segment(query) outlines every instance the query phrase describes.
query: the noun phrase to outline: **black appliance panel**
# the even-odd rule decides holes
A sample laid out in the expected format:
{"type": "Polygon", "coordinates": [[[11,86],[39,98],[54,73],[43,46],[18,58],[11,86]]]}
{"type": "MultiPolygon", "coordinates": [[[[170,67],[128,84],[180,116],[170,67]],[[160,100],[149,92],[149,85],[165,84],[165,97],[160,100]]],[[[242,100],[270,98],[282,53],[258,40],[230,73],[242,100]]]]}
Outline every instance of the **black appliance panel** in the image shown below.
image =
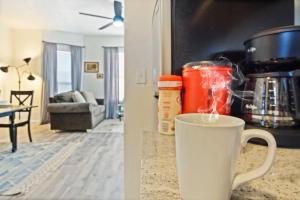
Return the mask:
{"type": "MultiPolygon", "coordinates": [[[[294,22],[294,0],[255,0],[251,1],[247,0],[172,0],[172,74],[182,74],[181,68],[184,64],[189,62],[210,59],[212,55],[222,52],[235,52],[244,50],[243,42],[251,36],[260,31],[274,27],[292,25],[294,22]]],[[[242,60],[246,58],[244,54],[240,58],[235,60],[242,60]]]]}

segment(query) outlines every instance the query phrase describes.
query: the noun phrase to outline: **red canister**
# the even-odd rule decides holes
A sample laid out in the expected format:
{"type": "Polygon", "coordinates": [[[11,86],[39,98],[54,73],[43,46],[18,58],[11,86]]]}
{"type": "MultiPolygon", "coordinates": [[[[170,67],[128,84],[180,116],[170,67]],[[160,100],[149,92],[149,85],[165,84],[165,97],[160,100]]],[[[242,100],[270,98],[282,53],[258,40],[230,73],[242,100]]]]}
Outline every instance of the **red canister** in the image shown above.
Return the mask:
{"type": "Polygon", "coordinates": [[[184,66],[183,73],[183,86],[184,90],[183,107],[183,113],[216,113],[220,114],[229,115],[230,113],[230,89],[232,78],[232,68],[228,66],[218,64],[218,63],[209,61],[189,63],[184,66]]]}

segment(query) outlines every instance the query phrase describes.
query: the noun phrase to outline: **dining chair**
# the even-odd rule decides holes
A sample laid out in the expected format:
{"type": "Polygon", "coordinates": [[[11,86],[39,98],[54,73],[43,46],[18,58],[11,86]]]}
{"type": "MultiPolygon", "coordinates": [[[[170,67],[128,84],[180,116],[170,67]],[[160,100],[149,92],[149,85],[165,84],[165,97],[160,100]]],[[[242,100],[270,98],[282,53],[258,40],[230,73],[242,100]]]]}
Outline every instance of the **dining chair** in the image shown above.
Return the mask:
{"type": "MultiPolygon", "coordinates": [[[[11,91],[10,98],[10,102],[13,106],[13,104],[17,104],[21,106],[32,106],[33,102],[33,97],[34,91],[11,91]]],[[[18,111],[19,115],[19,120],[16,120],[14,124],[16,131],[17,132],[17,128],[23,126],[27,125],[27,126],[29,141],[32,142],[31,129],[30,123],[31,117],[31,113],[32,107],[28,108],[18,111]],[[21,113],[27,113],[27,115],[26,119],[21,119],[21,113]]],[[[11,128],[11,124],[9,123],[2,123],[1,122],[0,127],[7,128],[11,128]]],[[[16,133],[16,138],[17,136],[17,134],[16,133]]]]}

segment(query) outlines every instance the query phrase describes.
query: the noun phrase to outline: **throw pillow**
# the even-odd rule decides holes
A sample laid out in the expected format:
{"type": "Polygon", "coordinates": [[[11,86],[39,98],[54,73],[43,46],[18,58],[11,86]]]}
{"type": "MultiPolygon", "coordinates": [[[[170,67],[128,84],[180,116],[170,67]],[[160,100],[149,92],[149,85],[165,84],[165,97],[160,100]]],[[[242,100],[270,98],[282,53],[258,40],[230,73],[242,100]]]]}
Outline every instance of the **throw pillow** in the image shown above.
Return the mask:
{"type": "Polygon", "coordinates": [[[86,101],[87,102],[95,105],[99,105],[98,104],[95,97],[94,97],[93,93],[85,91],[82,91],[81,93],[85,99],[86,101]]]}
{"type": "Polygon", "coordinates": [[[82,103],[86,103],[86,101],[83,96],[82,96],[80,92],[76,91],[75,91],[72,96],[74,102],[82,103]]]}
{"type": "Polygon", "coordinates": [[[70,92],[66,92],[58,94],[54,96],[54,101],[57,103],[69,102],[73,102],[73,97],[72,97],[74,92],[72,91],[68,91],[70,92]]]}

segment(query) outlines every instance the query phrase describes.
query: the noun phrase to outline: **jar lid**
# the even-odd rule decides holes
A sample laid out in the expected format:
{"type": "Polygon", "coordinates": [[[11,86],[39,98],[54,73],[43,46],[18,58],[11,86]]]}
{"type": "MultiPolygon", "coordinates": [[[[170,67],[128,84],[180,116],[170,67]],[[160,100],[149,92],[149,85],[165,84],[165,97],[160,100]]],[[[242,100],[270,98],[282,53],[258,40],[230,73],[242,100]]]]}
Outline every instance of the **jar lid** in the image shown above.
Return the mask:
{"type": "Polygon", "coordinates": [[[192,71],[197,70],[201,68],[208,69],[212,67],[214,67],[214,70],[220,69],[221,71],[223,67],[224,71],[225,70],[231,69],[232,65],[232,64],[227,61],[222,60],[220,61],[205,61],[191,62],[184,65],[183,68],[184,71],[192,71]]]}
{"type": "Polygon", "coordinates": [[[158,86],[161,91],[161,89],[172,90],[181,90],[182,88],[182,78],[181,76],[171,75],[162,75],[159,80],[158,82],[158,86]]]}
{"type": "Polygon", "coordinates": [[[181,76],[173,75],[162,75],[161,77],[160,75],[159,81],[182,81],[182,77],[181,76]]]}

